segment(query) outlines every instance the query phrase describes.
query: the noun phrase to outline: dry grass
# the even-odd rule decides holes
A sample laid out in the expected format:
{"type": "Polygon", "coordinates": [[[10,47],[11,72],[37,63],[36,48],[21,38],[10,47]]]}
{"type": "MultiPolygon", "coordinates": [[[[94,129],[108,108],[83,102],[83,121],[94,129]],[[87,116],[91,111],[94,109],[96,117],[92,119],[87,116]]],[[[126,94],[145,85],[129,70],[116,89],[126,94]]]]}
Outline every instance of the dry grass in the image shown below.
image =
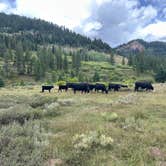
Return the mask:
{"type": "MultiPolygon", "coordinates": [[[[62,160],[63,165],[94,165],[112,165],[121,166],[128,165],[130,166],[155,165],[166,161],[166,157],[154,157],[150,152],[151,147],[156,148],[164,154],[166,153],[166,104],[165,100],[166,96],[166,84],[159,85],[155,85],[155,92],[141,92],[135,93],[130,91],[118,92],[111,92],[108,94],[97,93],[83,94],[78,93],[74,95],[71,91],[68,92],[58,93],[57,89],[51,92],[40,93],[40,86],[28,87],[22,87],[6,89],[1,89],[0,92],[1,99],[0,104],[2,108],[6,97],[8,101],[6,107],[10,107],[10,105],[16,102],[24,101],[24,99],[31,98],[36,95],[39,97],[48,98],[58,98],[57,102],[61,113],[57,116],[47,117],[40,120],[46,132],[49,136],[50,144],[47,151],[50,159],[58,159],[62,160]],[[74,135],[91,132],[92,131],[99,131],[108,136],[111,136],[114,140],[112,147],[107,149],[99,147],[93,148],[80,154],[77,153],[73,147],[72,141],[74,135]],[[115,121],[109,121],[102,117],[102,112],[114,112],[118,115],[118,119],[115,121]]],[[[47,107],[51,108],[55,105],[50,103],[47,107]]]]}

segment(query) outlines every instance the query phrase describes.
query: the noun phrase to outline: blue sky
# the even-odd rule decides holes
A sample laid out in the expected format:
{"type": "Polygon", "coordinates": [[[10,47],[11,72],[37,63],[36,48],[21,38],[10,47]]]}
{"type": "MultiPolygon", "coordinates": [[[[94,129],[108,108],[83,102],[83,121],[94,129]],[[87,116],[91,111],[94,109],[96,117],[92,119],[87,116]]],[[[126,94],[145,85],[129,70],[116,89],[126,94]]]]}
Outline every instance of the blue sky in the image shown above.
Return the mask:
{"type": "Polygon", "coordinates": [[[65,26],[72,30],[92,38],[100,38],[114,47],[120,44],[125,43],[131,40],[139,38],[143,39],[147,41],[153,41],[155,40],[166,41],[166,0],[69,0],[71,1],[63,0],[0,0],[0,12],[11,13],[22,15],[34,18],[34,17],[39,18],[61,25],[65,26]]]}

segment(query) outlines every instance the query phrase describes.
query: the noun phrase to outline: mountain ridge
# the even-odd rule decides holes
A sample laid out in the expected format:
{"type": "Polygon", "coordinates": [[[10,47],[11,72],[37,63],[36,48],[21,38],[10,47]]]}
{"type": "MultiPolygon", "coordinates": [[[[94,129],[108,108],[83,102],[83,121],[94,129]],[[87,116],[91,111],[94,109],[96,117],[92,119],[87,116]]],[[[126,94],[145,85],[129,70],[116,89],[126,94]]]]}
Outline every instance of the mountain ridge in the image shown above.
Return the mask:
{"type": "Polygon", "coordinates": [[[123,56],[127,56],[133,54],[133,55],[141,53],[144,53],[146,55],[163,56],[166,56],[166,42],[159,41],[155,41],[149,42],[145,41],[142,39],[134,39],[136,40],[132,40],[127,43],[120,45],[115,48],[114,47],[115,52],[123,56]]]}

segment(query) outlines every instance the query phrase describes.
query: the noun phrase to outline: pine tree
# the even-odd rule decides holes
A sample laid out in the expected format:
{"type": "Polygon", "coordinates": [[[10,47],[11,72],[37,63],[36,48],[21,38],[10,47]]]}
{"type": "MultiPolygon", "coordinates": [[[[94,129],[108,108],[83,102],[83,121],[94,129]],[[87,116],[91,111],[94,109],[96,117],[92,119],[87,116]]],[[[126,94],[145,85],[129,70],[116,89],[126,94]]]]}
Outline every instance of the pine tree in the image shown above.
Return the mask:
{"type": "Polygon", "coordinates": [[[64,71],[67,72],[68,70],[68,62],[66,54],[64,57],[63,66],[64,71]]]}
{"type": "Polygon", "coordinates": [[[125,65],[125,57],[123,55],[122,61],[122,65],[125,65]]]}
{"type": "Polygon", "coordinates": [[[111,65],[114,65],[115,63],[114,55],[113,52],[110,56],[110,61],[111,65]]]}
{"type": "Polygon", "coordinates": [[[10,58],[9,51],[6,51],[4,55],[4,59],[3,72],[5,77],[9,77],[10,73],[10,58]]]}
{"type": "Polygon", "coordinates": [[[23,47],[22,49],[22,45],[23,44],[19,43],[17,45],[15,56],[15,63],[18,74],[24,74],[25,70],[25,64],[24,66],[25,62],[24,57],[23,47]]]}
{"type": "Polygon", "coordinates": [[[128,65],[131,66],[133,65],[133,58],[131,54],[130,54],[128,58],[128,65]]]}
{"type": "Polygon", "coordinates": [[[155,80],[158,82],[160,82],[164,83],[166,80],[166,70],[163,66],[161,67],[160,68],[156,74],[155,76],[155,80]]]}
{"type": "Polygon", "coordinates": [[[93,81],[96,82],[100,81],[100,77],[98,72],[96,70],[93,77],[93,81]]]}

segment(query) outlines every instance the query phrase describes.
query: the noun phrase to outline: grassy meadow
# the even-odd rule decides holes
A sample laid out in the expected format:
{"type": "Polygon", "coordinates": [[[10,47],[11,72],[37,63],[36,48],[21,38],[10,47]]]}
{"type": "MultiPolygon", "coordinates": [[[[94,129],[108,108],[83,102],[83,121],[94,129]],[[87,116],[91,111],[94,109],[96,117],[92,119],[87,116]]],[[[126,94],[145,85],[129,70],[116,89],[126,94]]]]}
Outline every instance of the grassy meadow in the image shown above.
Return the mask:
{"type": "Polygon", "coordinates": [[[41,86],[21,86],[1,88],[0,91],[0,165],[5,166],[36,166],[47,165],[52,166],[56,165],[73,166],[166,166],[166,84],[155,84],[155,92],[133,92],[133,89],[119,92],[111,92],[108,94],[97,93],[83,94],[78,93],[74,95],[72,91],[58,93],[56,88],[50,93],[41,93],[41,86]]]}

